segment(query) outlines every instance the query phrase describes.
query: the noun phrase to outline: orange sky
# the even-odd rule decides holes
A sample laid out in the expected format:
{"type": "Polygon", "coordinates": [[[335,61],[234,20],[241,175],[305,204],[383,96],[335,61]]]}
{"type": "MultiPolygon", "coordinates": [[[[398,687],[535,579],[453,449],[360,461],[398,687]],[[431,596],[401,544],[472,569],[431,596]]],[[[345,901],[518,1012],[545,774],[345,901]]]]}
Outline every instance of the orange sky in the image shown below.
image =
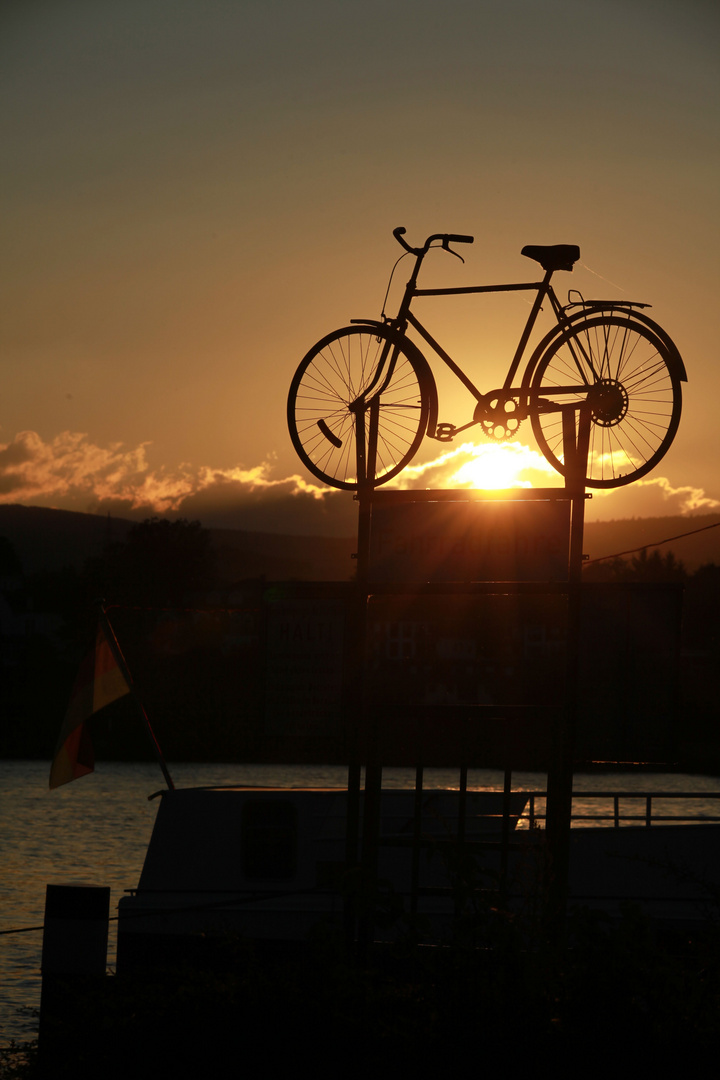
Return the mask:
{"type": "MultiPolygon", "coordinates": [[[[285,425],[285,399],[294,368],[316,338],[357,316],[377,316],[397,249],[390,230],[402,223],[412,243],[437,230],[476,234],[463,266],[439,252],[428,265],[426,285],[527,280],[535,275],[519,250],[526,243],[578,243],[582,257],[573,274],[557,274],[558,290],[649,302],[685,357],[689,378],[680,430],[671,451],[645,483],[592,499],[590,518],[702,511],[720,506],[717,423],[720,382],[718,306],[718,29],[720,10],[712,0],[444,0],[123,0],[65,0],[60,4],[10,1],[0,8],[4,220],[0,294],[5,390],[0,408],[0,499],[86,510],[216,516],[243,525],[243,507],[274,499],[292,521],[294,506],[321,501],[292,451],[285,425]]],[[[528,310],[525,296],[442,305],[428,320],[484,388],[498,384],[528,310]]],[[[476,452],[470,447],[416,481],[446,483],[476,452]]],[[[467,420],[470,402],[452,395],[442,399],[441,419],[467,420]]],[[[420,461],[430,461],[449,449],[427,440],[420,461]]],[[[517,439],[536,450],[528,423],[517,439]]]]}

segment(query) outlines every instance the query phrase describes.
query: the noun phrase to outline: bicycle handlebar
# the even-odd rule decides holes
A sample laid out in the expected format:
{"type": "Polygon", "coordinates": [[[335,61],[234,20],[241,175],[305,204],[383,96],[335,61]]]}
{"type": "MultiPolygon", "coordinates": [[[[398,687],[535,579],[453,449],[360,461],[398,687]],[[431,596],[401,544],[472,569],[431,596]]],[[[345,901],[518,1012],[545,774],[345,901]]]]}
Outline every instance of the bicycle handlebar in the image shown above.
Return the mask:
{"type": "Polygon", "coordinates": [[[418,248],[411,247],[403,238],[407,230],[403,227],[398,227],[393,230],[393,235],[398,242],[409,252],[417,256],[422,256],[427,252],[434,241],[440,240],[442,248],[449,251],[449,243],[474,243],[474,237],[469,235],[457,234],[434,234],[428,237],[422,247],[418,248]]]}

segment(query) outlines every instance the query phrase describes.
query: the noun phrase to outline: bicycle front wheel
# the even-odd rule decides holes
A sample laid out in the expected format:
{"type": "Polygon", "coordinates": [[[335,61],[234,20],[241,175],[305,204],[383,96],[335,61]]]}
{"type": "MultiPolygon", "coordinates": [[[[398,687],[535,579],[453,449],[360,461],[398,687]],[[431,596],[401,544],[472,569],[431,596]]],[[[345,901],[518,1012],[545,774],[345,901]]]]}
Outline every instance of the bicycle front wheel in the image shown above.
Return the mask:
{"type": "MultiPolygon", "coordinates": [[[[290,388],[287,409],[289,430],[294,447],[307,468],[324,483],[345,490],[354,490],[358,487],[356,433],[359,401],[378,399],[377,447],[374,484],[382,484],[397,475],[414,456],[426,431],[429,407],[421,356],[415,357],[402,341],[381,326],[371,327],[359,325],[342,329],[325,337],[307,354],[296,371],[290,388]]],[[[365,447],[370,436],[370,410],[365,408],[365,447]]]]}
{"type": "MultiPolygon", "coordinates": [[[[564,474],[562,415],[557,406],[578,403],[588,397],[591,405],[591,431],[585,483],[589,487],[610,488],[626,485],[648,473],[661,459],[670,447],[678,427],[681,411],[681,389],[679,373],[669,359],[667,347],[653,332],[621,314],[589,318],[565,331],[549,348],[539,362],[532,379],[531,418],[534,434],[544,455],[557,470],[564,474]]],[[[576,435],[579,411],[575,410],[576,435]]]]}

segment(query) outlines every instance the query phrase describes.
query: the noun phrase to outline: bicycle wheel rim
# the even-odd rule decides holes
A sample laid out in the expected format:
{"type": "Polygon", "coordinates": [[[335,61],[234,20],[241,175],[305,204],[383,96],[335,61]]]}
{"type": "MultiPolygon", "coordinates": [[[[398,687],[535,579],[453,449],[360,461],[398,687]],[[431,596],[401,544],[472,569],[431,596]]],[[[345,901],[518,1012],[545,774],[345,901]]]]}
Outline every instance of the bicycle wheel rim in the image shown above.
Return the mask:
{"type": "MultiPolygon", "coordinates": [[[[532,381],[533,401],[531,412],[533,429],[543,454],[561,473],[565,472],[563,449],[563,423],[561,412],[543,411],[548,400],[563,404],[579,403],[590,393],[593,407],[586,477],[587,487],[612,488],[628,484],[650,472],[669,449],[678,427],[681,409],[680,379],[669,361],[666,345],[649,330],[627,318],[617,316],[589,319],[565,332],[548,350],[539,362],[532,381]],[[553,394],[557,388],[583,383],[588,387],[587,392],[553,394]]],[[[578,413],[576,409],[575,423],[577,435],[578,413]]]]}
{"type": "MultiPolygon", "coordinates": [[[[294,447],[307,468],[319,479],[330,486],[348,490],[357,489],[356,413],[350,407],[366,391],[369,399],[379,391],[377,445],[374,485],[382,484],[396,476],[414,456],[426,430],[428,405],[420,363],[390,334],[381,328],[356,326],[343,329],[325,337],[303,359],[292,382],[288,399],[288,425],[294,447]],[[383,356],[386,365],[378,382],[373,384],[383,356]],[[392,375],[387,379],[389,356],[392,360],[392,375]]],[[[365,446],[369,438],[370,415],[365,411],[365,446]]]]}

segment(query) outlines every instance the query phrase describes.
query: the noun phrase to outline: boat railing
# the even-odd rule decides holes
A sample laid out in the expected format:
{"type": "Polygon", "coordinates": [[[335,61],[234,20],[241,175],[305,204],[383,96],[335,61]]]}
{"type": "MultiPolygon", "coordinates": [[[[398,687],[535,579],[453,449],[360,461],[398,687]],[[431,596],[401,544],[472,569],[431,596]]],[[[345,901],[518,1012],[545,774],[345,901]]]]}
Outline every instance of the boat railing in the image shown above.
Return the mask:
{"type": "MultiPolygon", "coordinates": [[[[648,828],[661,823],[686,824],[704,824],[720,821],[720,813],[708,812],[707,800],[714,804],[713,809],[720,810],[720,791],[686,792],[651,791],[574,791],[573,796],[572,827],[581,827],[586,824],[611,822],[615,828],[642,823],[648,828]],[[683,800],[695,804],[695,809],[684,807],[677,813],[657,812],[653,801],[660,802],[683,800]],[[587,812],[587,808],[576,809],[576,804],[612,800],[612,810],[608,812],[587,812]],[[630,808],[620,805],[634,799],[635,805],[630,808]],[[638,813],[638,802],[644,805],[644,809],[638,813]]],[[[546,791],[529,791],[527,807],[519,823],[520,828],[537,828],[546,816],[544,808],[547,795],[546,791]]]]}

